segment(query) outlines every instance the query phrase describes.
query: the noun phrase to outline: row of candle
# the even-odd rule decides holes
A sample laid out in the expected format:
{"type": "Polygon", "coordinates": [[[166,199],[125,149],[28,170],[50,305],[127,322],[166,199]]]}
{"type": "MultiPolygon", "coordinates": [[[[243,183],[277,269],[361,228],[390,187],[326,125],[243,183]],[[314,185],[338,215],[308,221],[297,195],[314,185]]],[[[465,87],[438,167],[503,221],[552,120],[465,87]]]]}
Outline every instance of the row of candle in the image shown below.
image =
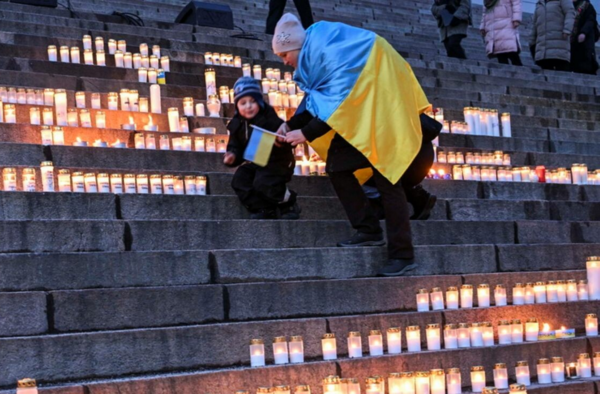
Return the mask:
{"type": "MultiPolygon", "coordinates": [[[[262,65],[252,65],[245,63],[247,64],[243,64],[242,69],[243,76],[252,77],[260,81],[263,79],[262,65]]],[[[265,75],[266,79],[271,80],[275,80],[279,81],[282,79],[281,74],[281,70],[276,68],[267,68],[265,71],[265,75]]],[[[293,80],[293,76],[291,72],[285,72],[283,76],[284,81],[288,82],[293,80]]]]}
{"type": "MultiPolygon", "coordinates": [[[[427,350],[433,351],[442,350],[442,333],[444,340],[444,346],[445,350],[464,348],[488,347],[496,345],[493,324],[489,322],[482,323],[472,323],[448,324],[444,325],[443,332],[440,324],[428,324],[425,329],[427,350]]],[[[564,328],[552,331],[546,323],[541,331],[538,319],[530,317],[524,325],[517,319],[511,321],[507,320],[500,321],[497,328],[498,345],[502,345],[569,338],[575,337],[575,330],[564,328]]],[[[278,337],[273,340],[273,348],[274,363],[278,365],[290,363],[302,363],[304,360],[302,336],[293,336],[289,344],[289,348],[285,337],[278,337]]],[[[402,354],[402,331],[400,327],[393,327],[386,330],[387,354],[402,354]]],[[[406,342],[406,348],[408,352],[422,352],[421,326],[409,326],[405,328],[406,342]]],[[[323,360],[334,360],[338,358],[336,335],[329,332],[323,336],[321,345],[323,360]]],[[[265,353],[264,342],[259,339],[253,339],[250,343],[250,359],[252,367],[265,366],[265,353]]],[[[348,358],[363,358],[363,351],[362,338],[360,332],[350,332],[347,339],[348,358]]],[[[368,337],[369,353],[371,357],[384,355],[384,344],[382,332],[378,330],[371,330],[368,337]]],[[[585,321],[586,333],[592,336],[598,336],[598,319],[596,314],[588,314],[585,321]]]]}
{"type": "MultiPolygon", "coordinates": [[[[47,192],[111,193],[119,194],[126,193],[148,194],[199,195],[206,195],[207,180],[205,176],[180,176],[153,174],[119,174],[72,172],[68,169],[60,169],[56,174],[56,182],[54,166],[51,161],[41,162],[42,191],[47,192]]],[[[24,168],[22,172],[22,191],[33,192],[37,191],[36,184],[36,172],[34,168],[24,168]]],[[[3,171],[4,191],[17,191],[17,169],[5,169],[3,171]],[[7,185],[7,175],[11,179],[7,185]]]]}
{"type": "Polygon", "coordinates": [[[275,90],[270,90],[268,93],[269,104],[275,108],[289,108],[296,109],[305,97],[305,92],[299,92],[296,94],[292,94],[275,90]]]}
{"type": "MultiPolygon", "coordinates": [[[[570,301],[582,301],[591,299],[589,289],[594,288],[595,295],[598,291],[595,284],[588,286],[588,280],[572,280],[543,281],[523,283],[516,283],[512,289],[512,305],[518,305],[565,302],[570,301]]],[[[441,288],[437,287],[431,290],[421,289],[416,293],[417,311],[437,310],[467,308],[474,308],[474,286],[470,284],[464,284],[459,287],[451,286],[446,289],[444,298],[444,293],[441,288]]],[[[491,290],[489,284],[479,284],[477,288],[477,307],[491,307],[491,290]]],[[[507,291],[505,285],[499,284],[494,287],[494,300],[495,306],[507,306],[507,291]]],[[[598,257],[589,257],[593,259],[598,257]]]]}
{"type": "MultiPolygon", "coordinates": [[[[445,171],[442,177],[433,170],[429,177],[436,179],[448,179],[472,181],[485,181],[539,183],[564,184],[572,184],[572,179],[571,172],[565,168],[561,168],[552,170],[548,170],[543,166],[537,166],[534,170],[527,166],[519,167],[482,167],[467,164],[463,165],[454,165],[452,169],[452,176],[446,176],[445,171]]],[[[588,172],[585,177],[580,177],[575,184],[584,185],[600,185],[600,169],[593,172],[588,172]]]]}
{"type": "Polygon", "coordinates": [[[511,166],[511,158],[509,154],[502,151],[488,152],[483,151],[481,152],[467,152],[463,154],[462,152],[455,152],[451,151],[446,153],[445,151],[437,151],[437,163],[458,164],[481,164],[503,166],[511,166]]]}
{"type": "Polygon", "coordinates": [[[262,87],[263,94],[267,94],[271,91],[279,91],[283,93],[287,93],[291,95],[296,94],[298,90],[295,81],[289,81],[273,79],[263,78],[261,83],[262,87]]]}
{"type": "Polygon", "coordinates": [[[210,52],[205,52],[204,57],[206,65],[211,65],[229,67],[242,68],[242,60],[240,56],[235,56],[235,57],[231,54],[214,53],[210,52]]]}
{"type": "Polygon", "coordinates": [[[294,175],[301,176],[326,176],[326,163],[321,160],[307,160],[305,157],[302,161],[296,160],[294,175]]]}
{"type": "MultiPolygon", "coordinates": [[[[365,379],[365,393],[370,394],[444,394],[462,394],[462,377],[460,368],[450,368],[445,371],[441,369],[434,369],[429,371],[390,373],[386,379],[381,376],[375,376],[365,379]]],[[[527,394],[527,389],[531,384],[531,375],[528,361],[520,361],[515,364],[515,379],[517,383],[509,384],[509,375],[507,363],[495,363],[493,370],[493,380],[494,386],[487,386],[487,379],[485,367],[481,366],[470,367],[470,375],[471,391],[475,393],[496,394],[501,390],[509,390],[509,393],[520,394],[527,394]]],[[[563,357],[542,358],[537,360],[536,367],[538,384],[563,383],[566,378],[573,379],[592,377],[592,360],[589,353],[581,353],[576,362],[566,364],[563,357]]],[[[322,393],[327,394],[361,394],[361,387],[359,380],[354,378],[341,379],[337,376],[329,376],[322,380],[322,393]]],[[[291,387],[286,385],[271,387],[260,387],[256,390],[256,394],[291,394],[291,387]]],[[[600,376],[600,352],[593,355],[594,376],[600,376]]],[[[306,385],[295,386],[294,394],[300,394],[311,393],[311,388],[306,385]]],[[[248,394],[248,391],[237,391],[236,394],[248,394]]]]}
{"type": "MultiPolygon", "coordinates": [[[[465,121],[455,121],[449,122],[444,119],[444,108],[433,108],[425,113],[443,125],[442,133],[464,134],[490,136],[500,137],[500,124],[498,110],[469,107],[465,107],[463,111],[464,115],[465,121]]],[[[502,132],[502,136],[508,138],[512,137],[510,112],[501,114],[502,132]]]]}
{"type": "MultiPolygon", "coordinates": [[[[160,69],[164,72],[170,72],[170,60],[168,56],[142,55],[138,53],[134,54],[128,52],[124,52],[120,50],[116,50],[114,54],[115,65],[117,68],[140,69],[142,68],[147,69],[151,68],[156,69],[160,69]]],[[[81,64],[81,55],[79,47],[61,46],[58,51],[56,45],[50,45],[48,48],[48,60],[51,62],[58,62],[58,53],[60,53],[60,61],[63,63],[81,64]]],[[[106,66],[106,52],[103,50],[96,50],[94,62],[94,53],[92,49],[84,49],[83,54],[83,64],[88,65],[106,66]]]]}

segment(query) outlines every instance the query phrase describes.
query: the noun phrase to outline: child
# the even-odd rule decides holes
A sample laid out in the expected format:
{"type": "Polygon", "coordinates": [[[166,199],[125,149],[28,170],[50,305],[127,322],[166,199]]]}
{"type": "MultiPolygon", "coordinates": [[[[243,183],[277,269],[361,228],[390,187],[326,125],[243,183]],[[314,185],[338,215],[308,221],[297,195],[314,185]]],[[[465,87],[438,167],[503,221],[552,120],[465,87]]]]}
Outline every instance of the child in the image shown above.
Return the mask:
{"type": "Polygon", "coordinates": [[[263,96],[259,82],[249,77],[241,77],[234,85],[234,97],[236,108],[236,114],[227,126],[230,136],[223,162],[229,167],[239,166],[233,177],[232,186],[244,206],[250,211],[252,219],[277,219],[294,220],[299,219],[300,209],[296,202],[296,193],[288,189],[286,184],[290,181],[294,172],[295,162],[294,154],[290,145],[277,143],[273,148],[268,164],[263,168],[251,162],[244,161],[244,153],[253,130],[252,125],[275,132],[283,122],[272,107],[264,102],[263,96]]]}

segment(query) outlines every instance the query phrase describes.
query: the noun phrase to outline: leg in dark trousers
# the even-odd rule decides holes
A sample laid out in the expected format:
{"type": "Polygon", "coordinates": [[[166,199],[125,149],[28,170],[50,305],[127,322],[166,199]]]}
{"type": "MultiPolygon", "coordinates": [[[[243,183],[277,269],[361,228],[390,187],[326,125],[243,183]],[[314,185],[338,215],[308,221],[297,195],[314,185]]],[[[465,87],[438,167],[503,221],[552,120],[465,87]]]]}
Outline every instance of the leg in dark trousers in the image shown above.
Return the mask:
{"type": "Polygon", "coordinates": [[[497,55],[498,61],[501,64],[509,64],[509,60],[513,65],[519,66],[523,66],[519,55],[518,52],[511,52],[509,53],[505,53],[499,54],[497,55]]]}
{"type": "Polygon", "coordinates": [[[537,62],[538,66],[539,66],[543,69],[561,71],[569,71],[570,69],[570,64],[568,61],[557,59],[544,59],[537,62]]]}
{"type": "Polygon", "coordinates": [[[453,35],[446,38],[443,42],[447,52],[447,56],[450,57],[462,59],[467,59],[466,55],[463,48],[462,49],[461,42],[464,36],[460,35],[453,35]]]}
{"type": "MultiPolygon", "coordinates": [[[[269,5],[269,12],[267,20],[266,34],[274,34],[276,25],[283,15],[287,0],[270,0],[269,5]]],[[[294,0],[294,2],[304,28],[306,29],[314,23],[311,6],[310,5],[309,0],[294,0]]]]}
{"type": "Polygon", "coordinates": [[[359,182],[354,175],[354,170],[337,172],[328,173],[335,191],[354,229],[363,234],[381,234],[382,232],[379,222],[359,182]]]}
{"type": "Polygon", "coordinates": [[[259,167],[253,164],[244,164],[238,168],[233,177],[232,183],[232,187],[242,203],[250,212],[255,213],[264,210],[276,210],[277,206],[284,198],[287,188],[286,184],[288,181],[284,175],[274,173],[264,168],[259,167]]]}

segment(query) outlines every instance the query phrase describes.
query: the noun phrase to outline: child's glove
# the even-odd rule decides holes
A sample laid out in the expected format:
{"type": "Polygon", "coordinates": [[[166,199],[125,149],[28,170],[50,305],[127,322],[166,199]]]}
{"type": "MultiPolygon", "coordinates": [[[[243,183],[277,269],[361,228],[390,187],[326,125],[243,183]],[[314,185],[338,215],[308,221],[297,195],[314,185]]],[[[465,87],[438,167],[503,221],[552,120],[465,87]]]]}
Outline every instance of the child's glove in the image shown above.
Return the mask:
{"type": "Polygon", "coordinates": [[[223,159],[223,163],[226,165],[231,165],[235,162],[236,158],[236,156],[234,153],[230,152],[226,152],[223,159]]]}

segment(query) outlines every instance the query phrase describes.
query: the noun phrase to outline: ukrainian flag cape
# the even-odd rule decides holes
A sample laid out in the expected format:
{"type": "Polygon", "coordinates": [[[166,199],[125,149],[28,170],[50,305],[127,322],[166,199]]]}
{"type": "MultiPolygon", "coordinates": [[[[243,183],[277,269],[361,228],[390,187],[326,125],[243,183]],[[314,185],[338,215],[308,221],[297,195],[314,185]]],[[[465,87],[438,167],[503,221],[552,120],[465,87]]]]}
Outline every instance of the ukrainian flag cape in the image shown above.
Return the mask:
{"type": "Polygon", "coordinates": [[[307,30],[306,40],[300,52],[294,80],[306,94],[305,106],[308,111],[330,125],[333,130],[326,135],[314,141],[310,144],[324,160],[331,142],[336,132],[366,156],[372,165],[394,184],[399,180],[420,150],[422,137],[419,115],[429,107],[429,103],[410,66],[386,40],[372,32],[340,23],[318,22],[307,30]]]}

